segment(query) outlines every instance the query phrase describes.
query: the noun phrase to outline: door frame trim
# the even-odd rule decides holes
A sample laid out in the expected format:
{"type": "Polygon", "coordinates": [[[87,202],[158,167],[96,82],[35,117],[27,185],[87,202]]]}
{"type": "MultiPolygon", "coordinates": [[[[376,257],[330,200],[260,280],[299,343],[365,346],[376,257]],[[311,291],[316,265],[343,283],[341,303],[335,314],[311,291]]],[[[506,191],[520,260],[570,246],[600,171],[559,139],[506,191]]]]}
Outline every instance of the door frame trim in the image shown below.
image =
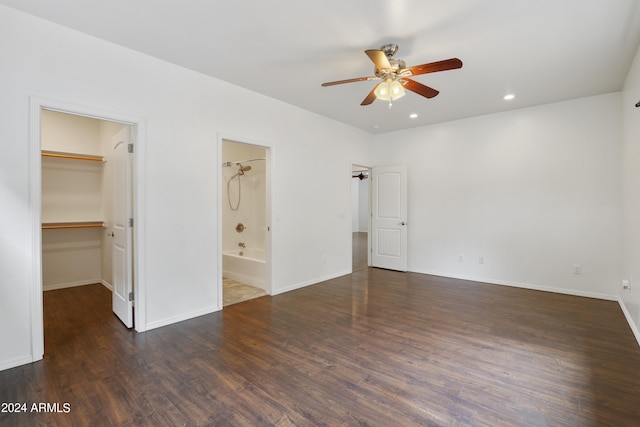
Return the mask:
{"type": "Polygon", "coordinates": [[[126,124],[134,127],[134,141],[136,149],[132,178],[134,182],[133,195],[133,214],[137,224],[133,229],[135,245],[133,251],[134,298],[136,302],[136,309],[134,314],[135,330],[141,332],[146,331],[146,273],[142,255],[145,251],[144,207],[145,171],[144,163],[146,143],[146,127],[144,118],[136,116],[69,102],[37,96],[29,96],[29,212],[31,220],[32,248],[32,284],[29,289],[31,329],[31,353],[32,361],[42,360],[44,353],[44,337],[42,255],[41,202],[42,195],[41,176],[41,110],[48,110],[126,124]]]}

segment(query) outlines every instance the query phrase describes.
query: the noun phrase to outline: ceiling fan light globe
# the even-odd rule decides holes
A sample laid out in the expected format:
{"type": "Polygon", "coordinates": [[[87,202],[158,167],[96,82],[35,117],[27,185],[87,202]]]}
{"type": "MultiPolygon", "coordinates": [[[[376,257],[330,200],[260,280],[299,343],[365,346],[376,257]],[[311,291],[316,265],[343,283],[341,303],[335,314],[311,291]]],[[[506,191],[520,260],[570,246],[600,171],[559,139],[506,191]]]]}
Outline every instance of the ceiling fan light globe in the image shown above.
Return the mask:
{"type": "Polygon", "coordinates": [[[384,81],[379,84],[375,90],[374,93],[375,94],[377,99],[385,100],[389,100],[391,99],[390,90],[390,84],[388,81],[384,81]]]}
{"type": "Polygon", "coordinates": [[[389,84],[389,88],[390,96],[391,100],[395,100],[400,98],[404,96],[405,92],[404,88],[401,83],[396,80],[395,80],[389,84]]]}

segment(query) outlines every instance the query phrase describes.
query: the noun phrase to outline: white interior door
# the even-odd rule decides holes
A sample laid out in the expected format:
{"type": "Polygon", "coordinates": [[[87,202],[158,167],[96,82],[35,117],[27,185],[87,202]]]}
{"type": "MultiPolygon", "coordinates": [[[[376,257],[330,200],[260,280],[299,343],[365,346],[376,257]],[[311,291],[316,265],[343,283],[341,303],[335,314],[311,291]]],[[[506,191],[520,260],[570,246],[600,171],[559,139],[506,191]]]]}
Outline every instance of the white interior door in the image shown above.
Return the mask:
{"type": "Polygon", "coordinates": [[[131,188],[131,153],[129,153],[130,135],[131,128],[125,127],[113,137],[113,152],[111,158],[113,174],[113,240],[112,247],[113,277],[112,306],[114,312],[129,329],[133,326],[133,303],[131,298],[133,289],[132,260],[132,225],[129,221],[132,217],[131,188]]]}
{"type": "Polygon", "coordinates": [[[372,248],[371,266],[401,271],[407,271],[407,169],[406,165],[391,165],[393,166],[373,167],[372,172],[372,222],[371,226],[372,232],[371,240],[372,248]]]}

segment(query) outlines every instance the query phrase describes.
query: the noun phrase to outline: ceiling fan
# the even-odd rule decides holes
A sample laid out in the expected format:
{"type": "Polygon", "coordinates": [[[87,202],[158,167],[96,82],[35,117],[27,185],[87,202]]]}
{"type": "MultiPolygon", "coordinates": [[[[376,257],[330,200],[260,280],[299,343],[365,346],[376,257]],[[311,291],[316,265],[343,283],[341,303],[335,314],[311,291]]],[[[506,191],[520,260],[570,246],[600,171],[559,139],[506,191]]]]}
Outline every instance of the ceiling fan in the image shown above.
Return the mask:
{"type": "Polygon", "coordinates": [[[410,67],[406,67],[405,61],[393,58],[398,49],[397,44],[387,44],[378,49],[364,51],[374,64],[374,76],[362,77],[323,83],[323,87],[368,80],[381,80],[362,101],[361,106],[370,105],[376,99],[388,100],[391,108],[391,102],[405,95],[404,88],[427,98],[432,98],[438,95],[439,91],[411,79],[412,76],[460,68],[462,67],[462,60],[454,58],[410,67]]]}

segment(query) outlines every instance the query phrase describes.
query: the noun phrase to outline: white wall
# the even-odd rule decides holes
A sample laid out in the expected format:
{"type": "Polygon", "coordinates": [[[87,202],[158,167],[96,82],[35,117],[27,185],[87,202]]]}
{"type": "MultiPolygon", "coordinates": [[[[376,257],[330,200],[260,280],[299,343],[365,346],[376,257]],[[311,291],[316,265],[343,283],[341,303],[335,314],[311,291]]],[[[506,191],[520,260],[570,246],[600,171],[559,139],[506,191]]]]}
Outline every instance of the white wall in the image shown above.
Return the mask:
{"type": "Polygon", "coordinates": [[[408,214],[409,254],[409,269],[413,271],[614,299],[620,278],[621,240],[620,218],[621,214],[620,165],[621,144],[620,93],[615,93],[435,125],[375,137],[375,153],[378,163],[403,163],[408,165],[409,210],[408,214]],[[572,274],[574,265],[580,265],[581,274],[572,274]]]}
{"type": "Polygon", "coordinates": [[[46,110],[42,112],[41,123],[41,148],[44,150],[61,151],[65,152],[98,156],[102,154],[99,135],[100,131],[100,121],[95,119],[46,110]]]}
{"type": "Polygon", "coordinates": [[[640,108],[636,108],[635,104],[640,100],[640,49],[636,55],[627,77],[622,94],[623,136],[623,250],[624,256],[622,278],[630,280],[631,290],[622,290],[621,286],[617,287],[627,315],[633,326],[636,337],[640,343],[640,200],[640,108]]]}
{"type": "Polygon", "coordinates": [[[218,178],[217,133],[246,136],[249,141],[264,141],[273,147],[273,294],[350,272],[350,187],[349,171],[353,162],[369,164],[369,134],[272,99],[4,7],[0,6],[0,55],[4,64],[0,68],[0,139],[3,151],[0,162],[0,219],[6,226],[0,244],[0,370],[39,358],[31,351],[30,299],[37,280],[33,261],[36,238],[30,208],[29,97],[34,95],[144,119],[145,134],[142,166],[144,217],[135,219],[139,227],[144,227],[144,241],[137,241],[145,290],[146,322],[140,328],[148,329],[209,312],[222,305],[217,299],[217,195],[218,178]]]}

